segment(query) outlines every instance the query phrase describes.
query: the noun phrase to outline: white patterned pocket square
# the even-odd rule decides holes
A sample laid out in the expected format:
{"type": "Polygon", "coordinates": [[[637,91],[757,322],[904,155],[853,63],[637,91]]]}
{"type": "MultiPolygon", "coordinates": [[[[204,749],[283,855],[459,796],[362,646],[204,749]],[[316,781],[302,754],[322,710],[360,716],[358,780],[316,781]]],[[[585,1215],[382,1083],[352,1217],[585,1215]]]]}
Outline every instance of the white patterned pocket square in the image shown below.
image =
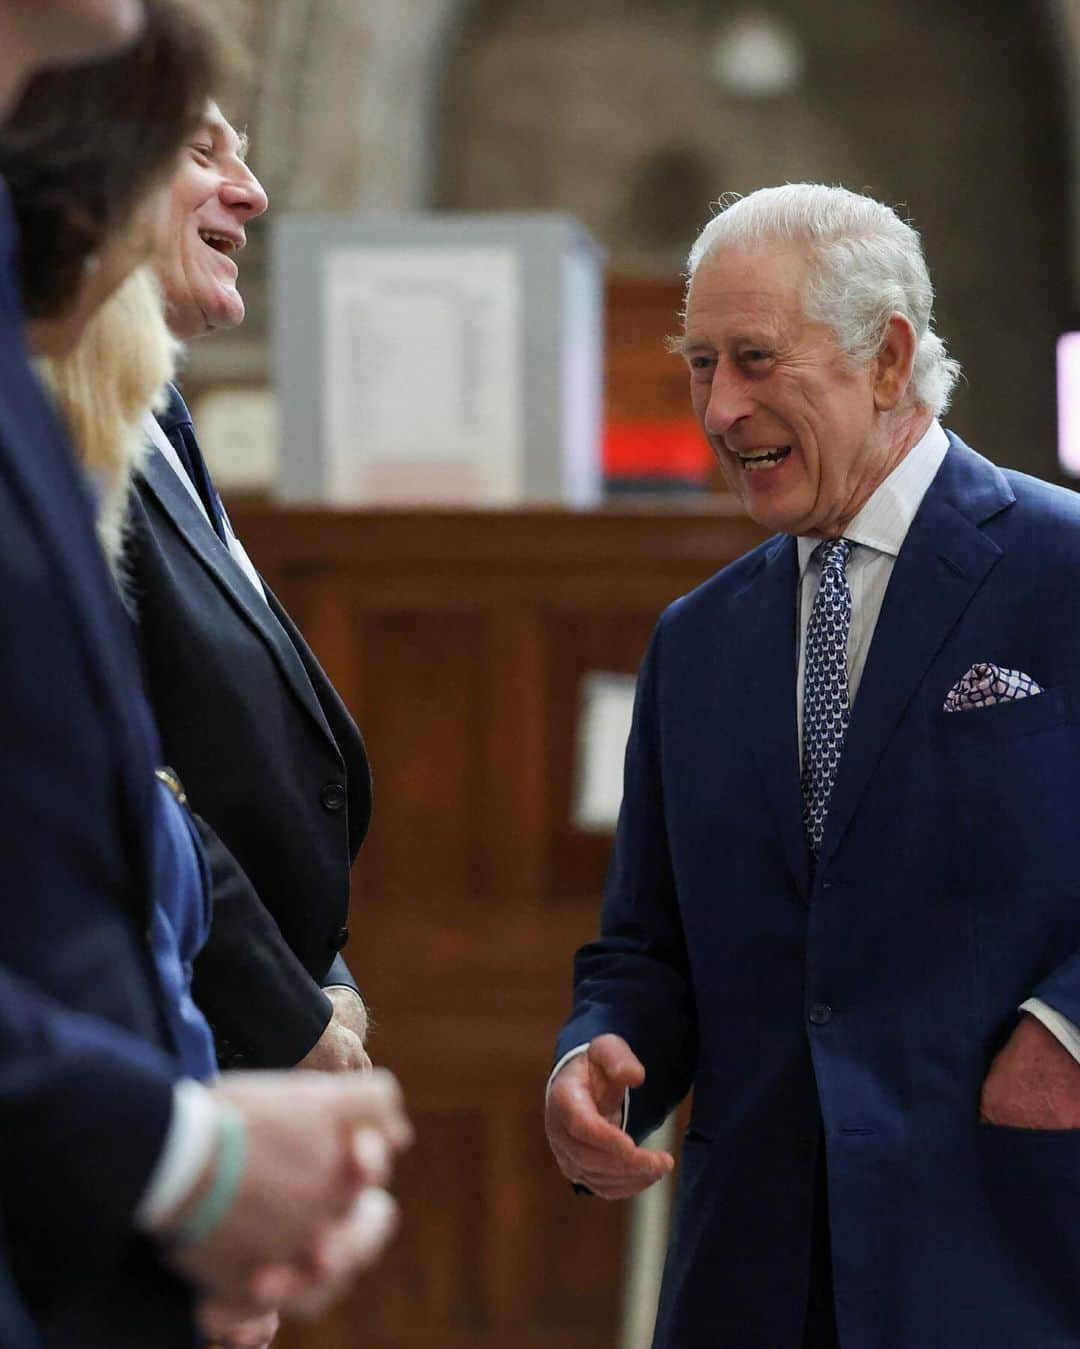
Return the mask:
{"type": "Polygon", "coordinates": [[[948,692],[943,709],[947,713],[991,707],[1003,702],[1014,701],[1043,693],[1042,687],[1029,675],[1021,671],[1005,669],[987,661],[975,664],[948,692]]]}

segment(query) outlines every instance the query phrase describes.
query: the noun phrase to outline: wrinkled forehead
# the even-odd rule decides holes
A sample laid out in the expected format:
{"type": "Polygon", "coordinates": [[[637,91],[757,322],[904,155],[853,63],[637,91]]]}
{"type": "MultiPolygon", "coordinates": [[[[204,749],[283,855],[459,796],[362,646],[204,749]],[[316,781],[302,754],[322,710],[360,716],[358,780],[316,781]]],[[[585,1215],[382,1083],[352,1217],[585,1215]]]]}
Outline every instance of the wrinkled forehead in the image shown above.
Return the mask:
{"type": "Polygon", "coordinates": [[[804,290],[808,272],[809,254],[805,245],[786,243],[763,243],[751,245],[718,245],[703,257],[689,283],[686,300],[685,321],[688,330],[700,323],[710,324],[719,319],[741,315],[745,317],[798,318],[804,315],[804,290]]]}

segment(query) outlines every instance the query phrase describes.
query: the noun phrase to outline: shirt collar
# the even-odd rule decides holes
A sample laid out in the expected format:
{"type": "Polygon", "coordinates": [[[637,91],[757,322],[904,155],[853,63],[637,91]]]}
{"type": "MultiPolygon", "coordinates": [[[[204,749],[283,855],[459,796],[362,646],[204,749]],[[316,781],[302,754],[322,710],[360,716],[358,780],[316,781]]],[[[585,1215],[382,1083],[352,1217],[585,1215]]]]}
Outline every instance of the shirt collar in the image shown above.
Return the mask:
{"type": "MultiPolygon", "coordinates": [[[[897,556],[925,495],[938,471],[949,448],[948,436],[935,418],[926,432],[876,490],[850,523],[843,536],[851,541],[893,557],[897,556]]],[[[815,549],[821,541],[817,538],[800,536],[797,540],[800,575],[804,574],[815,549]]]]}

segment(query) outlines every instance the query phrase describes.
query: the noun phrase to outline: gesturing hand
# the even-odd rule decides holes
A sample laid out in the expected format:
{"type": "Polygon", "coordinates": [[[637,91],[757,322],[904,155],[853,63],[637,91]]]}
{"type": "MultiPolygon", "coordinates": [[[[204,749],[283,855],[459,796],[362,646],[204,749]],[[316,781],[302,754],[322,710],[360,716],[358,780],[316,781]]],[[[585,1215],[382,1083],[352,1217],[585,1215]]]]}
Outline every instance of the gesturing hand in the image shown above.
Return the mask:
{"type": "Polygon", "coordinates": [[[984,1122],[995,1125],[1031,1129],[1080,1129],[1080,1064],[1050,1031],[1034,1016],[1025,1012],[1009,1039],[993,1060],[981,1092],[980,1115],[984,1122]]]}
{"type": "Polygon", "coordinates": [[[608,1199],[625,1198],[641,1192],[672,1171],[674,1164],[671,1154],[640,1148],[620,1126],[625,1089],[642,1085],[646,1070],[623,1038],[609,1034],[593,1039],[586,1052],[568,1061],[557,1075],[549,1090],[545,1119],[548,1140],[561,1171],[571,1181],[586,1185],[593,1193],[608,1199]]]}

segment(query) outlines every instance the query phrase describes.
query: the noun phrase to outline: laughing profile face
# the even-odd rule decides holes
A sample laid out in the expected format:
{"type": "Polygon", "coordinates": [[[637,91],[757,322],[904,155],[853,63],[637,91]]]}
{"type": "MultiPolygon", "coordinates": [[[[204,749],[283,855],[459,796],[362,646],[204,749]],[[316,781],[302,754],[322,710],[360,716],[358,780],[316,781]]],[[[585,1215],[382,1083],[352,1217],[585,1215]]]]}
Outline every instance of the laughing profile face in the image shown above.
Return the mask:
{"type": "Polygon", "coordinates": [[[701,261],[689,288],[684,334],[678,346],[689,367],[692,405],[728,482],[754,520],[781,533],[837,537],[897,462],[876,413],[874,388],[875,366],[854,370],[841,351],[831,330],[806,318],[801,297],[809,257],[804,246],[786,243],[718,249],[701,261]]]}
{"type": "Polygon", "coordinates": [[[160,246],[159,275],[163,285],[170,329],[177,338],[188,339],[242,323],[246,311],[238,287],[238,256],[246,244],[246,224],[264,213],[269,203],[263,188],[245,162],[246,140],[228,123],[215,104],[211,103],[201,124],[184,149],[170,189],[170,207],[160,246]]]}

